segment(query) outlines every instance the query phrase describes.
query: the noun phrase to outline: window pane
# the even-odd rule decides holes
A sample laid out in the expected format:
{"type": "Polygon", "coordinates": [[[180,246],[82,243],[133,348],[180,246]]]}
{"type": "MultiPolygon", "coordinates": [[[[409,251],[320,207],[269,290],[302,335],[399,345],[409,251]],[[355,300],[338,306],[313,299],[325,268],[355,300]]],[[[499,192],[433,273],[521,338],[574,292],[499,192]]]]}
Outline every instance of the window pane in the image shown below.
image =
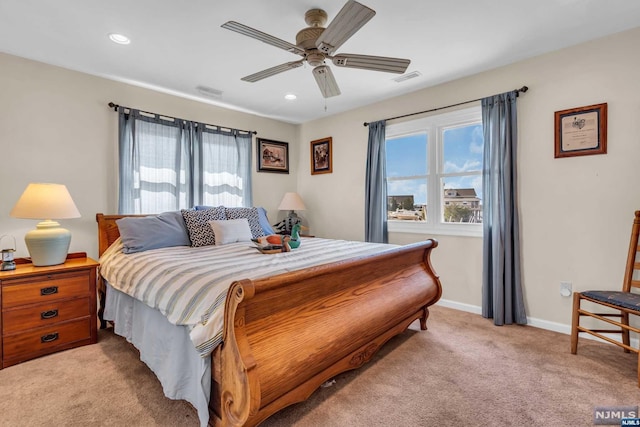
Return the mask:
{"type": "Polygon", "coordinates": [[[481,171],[483,160],[483,133],[482,124],[478,123],[472,125],[448,129],[443,132],[443,173],[454,173],[474,171],[481,171]]]}
{"type": "Polygon", "coordinates": [[[388,177],[411,176],[425,176],[428,172],[427,141],[427,133],[422,133],[395,138],[386,140],[386,172],[388,177]]]}
{"type": "Polygon", "coordinates": [[[482,175],[476,173],[475,175],[459,176],[442,179],[443,196],[443,211],[442,213],[444,222],[468,223],[482,223],[482,175]]]}
{"type": "Polygon", "coordinates": [[[229,207],[236,207],[243,206],[243,200],[245,188],[244,181],[240,173],[240,165],[241,159],[235,139],[229,135],[204,131],[202,135],[202,200],[204,205],[214,206],[223,205],[229,207]]]}
{"type": "Polygon", "coordinates": [[[425,177],[421,179],[409,179],[387,180],[387,203],[388,219],[393,220],[402,220],[425,221],[426,219],[427,181],[425,177]]]}
{"type": "Polygon", "coordinates": [[[183,139],[181,128],[173,123],[159,122],[135,119],[136,144],[133,149],[137,161],[136,168],[133,172],[134,181],[131,183],[136,195],[137,213],[158,213],[175,210],[186,207],[186,177],[185,173],[188,168],[187,148],[183,139]]]}

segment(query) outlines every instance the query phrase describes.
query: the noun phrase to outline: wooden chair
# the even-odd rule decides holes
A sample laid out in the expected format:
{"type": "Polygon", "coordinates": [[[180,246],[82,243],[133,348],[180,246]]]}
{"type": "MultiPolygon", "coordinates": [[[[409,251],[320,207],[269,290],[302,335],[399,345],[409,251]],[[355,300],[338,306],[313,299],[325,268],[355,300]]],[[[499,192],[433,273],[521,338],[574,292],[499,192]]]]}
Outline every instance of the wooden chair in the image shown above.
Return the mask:
{"type": "Polygon", "coordinates": [[[638,243],[640,230],[640,211],[636,211],[632,229],[622,291],[602,291],[594,290],[574,293],[571,341],[571,353],[576,355],[579,335],[582,332],[588,333],[608,342],[615,344],[623,348],[626,353],[632,351],[638,354],[638,384],[640,388],[640,350],[630,346],[630,331],[640,334],[640,329],[629,325],[629,315],[640,315],[640,294],[631,292],[632,288],[640,288],[640,276],[634,276],[634,271],[640,271],[640,259],[635,258],[640,251],[638,243]],[[588,316],[615,326],[615,329],[592,329],[580,325],[580,316],[588,316]],[[581,307],[582,300],[617,310],[613,313],[601,313],[591,312],[581,307]],[[613,334],[621,334],[621,340],[617,340],[603,334],[613,334]]]}

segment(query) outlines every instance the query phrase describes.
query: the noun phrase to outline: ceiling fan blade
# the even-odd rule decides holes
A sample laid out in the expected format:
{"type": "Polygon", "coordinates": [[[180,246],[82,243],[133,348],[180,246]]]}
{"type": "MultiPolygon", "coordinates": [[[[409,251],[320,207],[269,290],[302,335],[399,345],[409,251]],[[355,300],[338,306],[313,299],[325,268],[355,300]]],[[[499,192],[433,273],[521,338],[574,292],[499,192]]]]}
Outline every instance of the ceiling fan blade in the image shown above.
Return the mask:
{"type": "Polygon", "coordinates": [[[228,21],[221,26],[221,27],[244,35],[258,40],[265,43],[299,55],[304,55],[305,51],[293,44],[263,32],[234,21],[228,21]]]}
{"type": "Polygon", "coordinates": [[[353,0],[349,0],[321,34],[316,41],[316,47],[322,52],[330,55],[336,51],[341,45],[370,20],[375,15],[375,11],[353,0]]]}
{"type": "Polygon", "coordinates": [[[376,56],[351,54],[339,54],[331,57],[333,64],[340,67],[356,68],[377,71],[396,73],[402,74],[406,71],[411,61],[407,59],[376,56]]]}
{"type": "Polygon", "coordinates": [[[324,65],[320,65],[313,69],[313,74],[324,98],[327,98],[339,95],[341,93],[333,74],[331,70],[328,66],[324,65]]]}
{"type": "Polygon", "coordinates": [[[241,78],[241,80],[249,82],[256,82],[263,79],[280,73],[292,69],[297,68],[303,65],[303,60],[299,60],[282,64],[274,67],[269,68],[253,74],[241,78]]]}

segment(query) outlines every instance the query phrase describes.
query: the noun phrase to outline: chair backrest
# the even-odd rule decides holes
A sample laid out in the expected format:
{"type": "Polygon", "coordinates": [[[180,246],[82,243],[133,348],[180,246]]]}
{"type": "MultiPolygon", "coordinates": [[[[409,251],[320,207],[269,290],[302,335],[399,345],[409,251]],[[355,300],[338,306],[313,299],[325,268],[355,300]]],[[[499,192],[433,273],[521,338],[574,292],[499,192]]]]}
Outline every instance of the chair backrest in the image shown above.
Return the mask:
{"type": "Polygon", "coordinates": [[[640,226],[640,211],[635,211],[635,216],[632,229],[629,249],[623,287],[623,291],[628,292],[630,291],[632,287],[640,288],[640,257],[637,256],[640,252],[639,240],[640,226]]]}

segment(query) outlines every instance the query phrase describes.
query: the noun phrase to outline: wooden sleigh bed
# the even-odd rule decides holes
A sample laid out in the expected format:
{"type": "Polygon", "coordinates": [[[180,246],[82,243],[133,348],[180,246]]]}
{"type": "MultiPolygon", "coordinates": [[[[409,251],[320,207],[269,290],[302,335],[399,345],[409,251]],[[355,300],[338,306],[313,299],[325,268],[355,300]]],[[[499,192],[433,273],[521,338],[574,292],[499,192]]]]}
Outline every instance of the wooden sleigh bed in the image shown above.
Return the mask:
{"type": "MultiPolygon", "coordinates": [[[[209,424],[216,426],[255,426],[286,406],[305,400],[323,383],[340,373],[357,368],[368,362],[386,341],[407,329],[418,318],[422,330],[427,330],[428,307],[438,301],[442,291],[440,282],[430,263],[430,253],[437,245],[437,241],[430,239],[420,243],[399,247],[380,254],[351,259],[304,269],[256,280],[238,279],[229,288],[224,309],[223,341],[212,353],[210,412],[209,424]]],[[[120,235],[115,221],[125,216],[97,214],[100,256],[120,235]]],[[[101,286],[101,300],[105,287],[101,286]]]]}

